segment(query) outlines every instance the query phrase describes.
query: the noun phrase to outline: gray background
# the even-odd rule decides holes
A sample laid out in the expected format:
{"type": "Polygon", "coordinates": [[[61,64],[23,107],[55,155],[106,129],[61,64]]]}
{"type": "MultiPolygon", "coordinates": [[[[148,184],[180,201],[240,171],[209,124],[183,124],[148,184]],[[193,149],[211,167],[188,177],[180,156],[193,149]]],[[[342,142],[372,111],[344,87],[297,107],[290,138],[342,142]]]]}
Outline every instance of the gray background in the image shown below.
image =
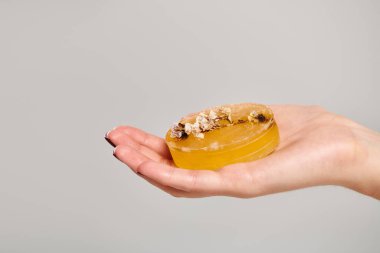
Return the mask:
{"type": "Polygon", "coordinates": [[[129,124],[161,136],[169,126],[183,114],[217,104],[249,101],[267,103],[319,104],[332,111],[345,115],[373,129],[380,130],[379,104],[380,80],[380,1],[122,1],[20,1],[0,0],[0,108],[2,137],[0,143],[0,252],[234,252],[380,252],[380,206],[378,201],[349,190],[332,186],[312,188],[247,200],[219,197],[200,199],[176,199],[156,189],[136,176],[112,156],[112,149],[103,139],[105,132],[116,125],[129,124]]]}

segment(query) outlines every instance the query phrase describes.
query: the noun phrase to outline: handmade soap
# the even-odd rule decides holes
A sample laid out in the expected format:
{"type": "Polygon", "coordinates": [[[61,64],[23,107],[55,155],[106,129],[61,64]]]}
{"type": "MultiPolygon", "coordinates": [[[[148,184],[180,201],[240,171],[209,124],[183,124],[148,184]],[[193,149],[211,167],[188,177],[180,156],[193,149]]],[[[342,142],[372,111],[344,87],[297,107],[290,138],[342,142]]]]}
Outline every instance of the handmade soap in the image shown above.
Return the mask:
{"type": "Polygon", "coordinates": [[[175,164],[177,167],[189,169],[206,169],[215,170],[227,165],[235,163],[252,161],[266,156],[273,152],[279,143],[279,131],[272,112],[270,108],[264,105],[251,103],[245,103],[241,104],[229,104],[206,109],[200,112],[187,115],[174,124],[167,132],[165,138],[175,164]]]}

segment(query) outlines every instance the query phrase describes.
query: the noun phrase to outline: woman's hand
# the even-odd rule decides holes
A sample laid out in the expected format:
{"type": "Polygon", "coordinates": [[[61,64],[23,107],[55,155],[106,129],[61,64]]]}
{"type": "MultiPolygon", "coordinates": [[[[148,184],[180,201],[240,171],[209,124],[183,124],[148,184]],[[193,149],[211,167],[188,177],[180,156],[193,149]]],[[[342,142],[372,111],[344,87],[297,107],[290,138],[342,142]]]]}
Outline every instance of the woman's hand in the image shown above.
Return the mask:
{"type": "Polygon", "coordinates": [[[246,163],[240,163],[227,166],[215,171],[203,170],[188,170],[175,167],[166,143],[163,139],[129,126],[120,126],[106,134],[106,139],[115,147],[114,156],[127,165],[135,172],[152,184],[170,194],[177,197],[202,197],[220,195],[248,198],[279,192],[319,185],[338,185],[347,187],[376,198],[380,199],[380,138],[379,134],[341,116],[328,112],[318,106],[295,106],[289,105],[279,106],[271,106],[280,131],[280,145],[274,153],[262,159],[246,163]]]}

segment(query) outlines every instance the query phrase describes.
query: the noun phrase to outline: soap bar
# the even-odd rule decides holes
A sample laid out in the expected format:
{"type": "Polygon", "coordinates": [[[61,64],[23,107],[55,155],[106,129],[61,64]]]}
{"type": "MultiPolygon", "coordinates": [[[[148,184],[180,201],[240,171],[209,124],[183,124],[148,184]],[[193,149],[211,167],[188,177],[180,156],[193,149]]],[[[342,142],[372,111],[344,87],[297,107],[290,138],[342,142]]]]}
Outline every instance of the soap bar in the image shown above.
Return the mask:
{"type": "Polygon", "coordinates": [[[272,110],[266,105],[250,103],[243,103],[241,104],[228,104],[206,109],[200,112],[190,114],[182,118],[171,127],[167,132],[165,138],[174,162],[177,167],[188,169],[203,169],[216,170],[230,164],[256,160],[264,157],[273,152],[279,143],[279,131],[272,110]]]}

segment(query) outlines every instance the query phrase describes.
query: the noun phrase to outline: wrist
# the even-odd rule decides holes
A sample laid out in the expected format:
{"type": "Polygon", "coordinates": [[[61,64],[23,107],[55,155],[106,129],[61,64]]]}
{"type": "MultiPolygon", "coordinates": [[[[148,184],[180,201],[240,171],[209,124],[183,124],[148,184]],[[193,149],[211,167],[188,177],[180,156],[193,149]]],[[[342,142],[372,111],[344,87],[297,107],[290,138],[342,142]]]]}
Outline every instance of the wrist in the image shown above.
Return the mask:
{"type": "Polygon", "coordinates": [[[380,134],[354,122],[347,123],[351,129],[352,133],[350,144],[350,153],[346,155],[350,157],[347,161],[346,167],[348,170],[348,176],[344,186],[345,186],[361,193],[375,198],[380,199],[380,134]]]}

